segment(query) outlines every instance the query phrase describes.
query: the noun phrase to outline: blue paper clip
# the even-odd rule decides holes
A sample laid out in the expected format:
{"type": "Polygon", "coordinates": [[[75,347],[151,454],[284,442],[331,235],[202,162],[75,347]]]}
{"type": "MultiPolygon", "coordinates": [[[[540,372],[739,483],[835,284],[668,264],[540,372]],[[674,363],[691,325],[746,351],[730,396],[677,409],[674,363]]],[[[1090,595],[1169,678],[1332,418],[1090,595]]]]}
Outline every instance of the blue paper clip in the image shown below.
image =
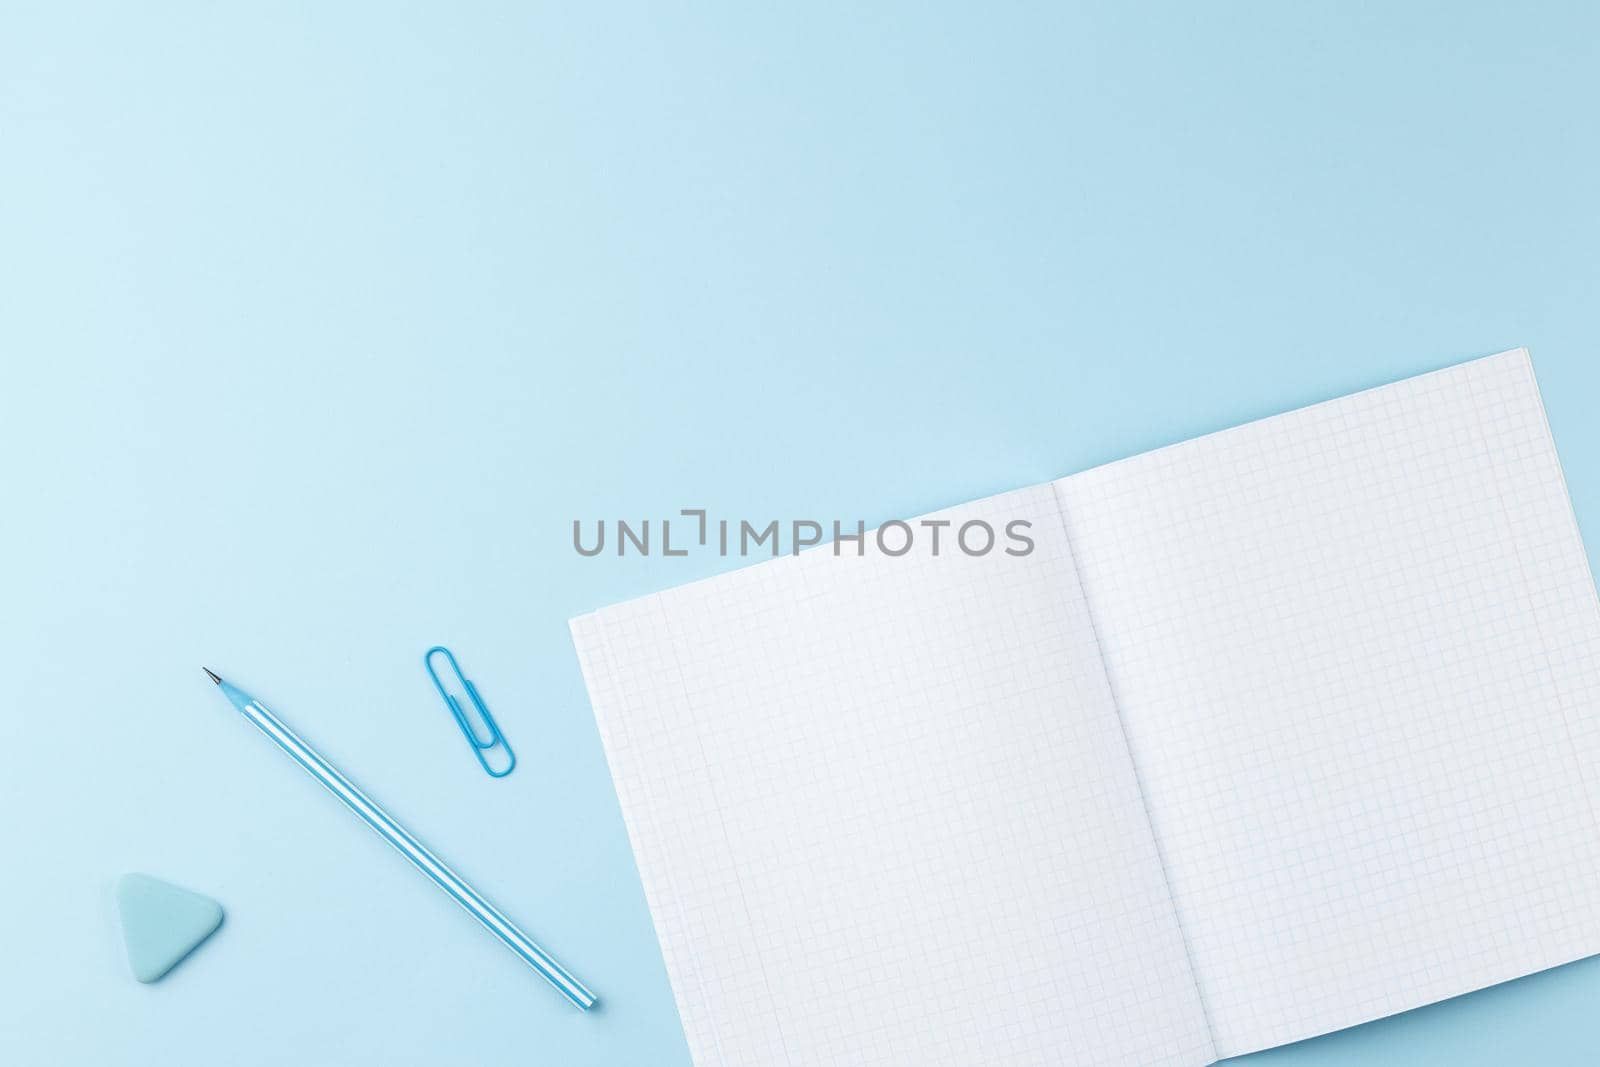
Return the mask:
{"type": "Polygon", "coordinates": [[[495,778],[501,778],[511,773],[516,764],[516,758],[495,720],[471,681],[465,677],[451,651],[443,646],[435,646],[425,653],[424,664],[438,691],[446,703],[461,730],[468,740],[478,761],[486,773],[495,778]],[[440,653],[448,660],[450,668],[470,699],[488,734],[487,740],[480,738],[463,709],[459,700],[447,691],[433,665],[433,656],[440,653]],[[495,771],[484,755],[498,747],[504,748],[508,761],[503,770],[495,771]]]}

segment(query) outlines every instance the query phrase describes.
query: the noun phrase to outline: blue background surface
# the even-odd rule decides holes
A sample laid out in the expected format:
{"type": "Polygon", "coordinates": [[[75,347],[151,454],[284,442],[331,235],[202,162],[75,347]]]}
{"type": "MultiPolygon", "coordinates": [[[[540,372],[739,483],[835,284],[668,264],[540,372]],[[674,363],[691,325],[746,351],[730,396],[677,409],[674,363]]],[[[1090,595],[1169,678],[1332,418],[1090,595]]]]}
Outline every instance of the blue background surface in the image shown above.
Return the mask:
{"type": "MultiPolygon", "coordinates": [[[[1531,346],[1582,525],[1600,530],[1599,142],[1600,18],[1592,4],[852,5],[70,5],[8,3],[0,11],[0,559],[0,637],[12,675],[0,719],[0,1059],[19,1064],[687,1064],[687,1054],[565,625],[570,615],[725,567],[718,559],[578,559],[569,544],[572,519],[659,517],[695,505],[726,515],[883,520],[1042,480],[1213,429],[1521,343],[1531,346]],[[603,1014],[576,1014],[232,714],[198,669],[206,663],[256,691],[603,993],[603,1014]],[[217,938],[158,987],[127,977],[110,892],[123,870],[144,870],[219,897],[229,916],[217,938]],[[518,747],[524,765],[503,783],[479,772],[420,669],[422,650],[452,644],[518,747]]],[[[1255,1059],[1269,1065],[1577,1063],[1591,1058],[1600,966],[1590,961],[1255,1059]]]]}

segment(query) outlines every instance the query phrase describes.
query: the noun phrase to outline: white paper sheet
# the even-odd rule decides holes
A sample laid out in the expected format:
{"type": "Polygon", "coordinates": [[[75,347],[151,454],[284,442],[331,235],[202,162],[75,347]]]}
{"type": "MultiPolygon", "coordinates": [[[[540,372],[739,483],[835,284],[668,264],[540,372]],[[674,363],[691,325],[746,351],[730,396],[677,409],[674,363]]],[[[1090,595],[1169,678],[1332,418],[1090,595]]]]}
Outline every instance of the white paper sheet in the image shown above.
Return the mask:
{"type": "Polygon", "coordinates": [[[1595,817],[1600,687],[1600,610],[1526,352],[1517,350],[1163,449],[1056,482],[1220,1054],[1225,1056],[1284,1043],[1404,1010],[1600,951],[1600,828],[1595,817]]]}
{"type": "Polygon", "coordinates": [[[1043,485],[968,505],[945,517],[1031,520],[1037,547],[1030,556],[837,557],[826,547],[576,618],[572,628],[687,1037],[699,1067],[1089,1064],[1205,1064],[1215,1057],[1052,490],[1043,485]]]}

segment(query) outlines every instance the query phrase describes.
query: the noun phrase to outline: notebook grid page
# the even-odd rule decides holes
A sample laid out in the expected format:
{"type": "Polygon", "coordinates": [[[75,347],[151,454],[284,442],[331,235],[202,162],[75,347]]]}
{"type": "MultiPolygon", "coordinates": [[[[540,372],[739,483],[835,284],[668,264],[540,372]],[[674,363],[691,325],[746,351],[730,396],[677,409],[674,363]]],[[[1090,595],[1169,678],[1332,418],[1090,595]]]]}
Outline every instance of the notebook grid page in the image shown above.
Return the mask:
{"type": "Polygon", "coordinates": [[[834,556],[827,546],[574,619],[573,634],[691,1052],[698,1067],[1100,1064],[1207,1064],[1215,1057],[1051,488],[1043,485],[953,509],[941,518],[1029,519],[1037,548],[1028,557],[834,556]]]}
{"type": "Polygon", "coordinates": [[[1241,1054],[1378,1018],[1600,951],[1600,830],[1595,815],[1600,611],[1526,352],[1491,357],[1160,450],[1055,483],[1221,1056],[1241,1054]]]}

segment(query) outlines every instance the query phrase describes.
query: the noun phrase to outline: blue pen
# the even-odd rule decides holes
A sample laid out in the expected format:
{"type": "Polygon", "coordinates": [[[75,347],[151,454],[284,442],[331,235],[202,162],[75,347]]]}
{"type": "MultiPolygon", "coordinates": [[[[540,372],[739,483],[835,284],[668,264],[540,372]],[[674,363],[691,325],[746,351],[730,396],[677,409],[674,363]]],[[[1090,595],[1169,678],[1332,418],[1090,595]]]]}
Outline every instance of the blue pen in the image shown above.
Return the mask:
{"type": "Polygon", "coordinates": [[[241,713],[388,842],[578,1008],[588,1010],[596,1004],[597,997],[402,827],[300,738],[261,703],[206,668],[206,673],[241,713]]]}

